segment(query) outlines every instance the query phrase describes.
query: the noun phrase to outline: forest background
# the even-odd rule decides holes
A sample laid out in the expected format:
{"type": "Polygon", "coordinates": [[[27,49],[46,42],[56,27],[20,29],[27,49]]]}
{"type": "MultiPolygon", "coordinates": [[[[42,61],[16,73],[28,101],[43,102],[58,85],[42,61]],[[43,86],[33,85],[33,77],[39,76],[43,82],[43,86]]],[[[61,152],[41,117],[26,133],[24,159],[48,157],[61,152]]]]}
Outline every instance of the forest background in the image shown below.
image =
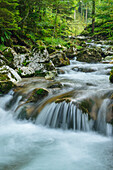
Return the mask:
{"type": "Polygon", "coordinates": [[[81,31],[83,35],[97,36],[101,35],[105,39],[113,39],[113,0],[0,0],[0,50],[3,50],[5,46],[13,46],[14,44],[18,44],[17,39],[19,39],[21,45],[31,45],[35,43],[39,40],[41,40],[46,44],[61,44],[65,43],[64,38],[71,36],[75,36],[81,33],[81,31]]]}

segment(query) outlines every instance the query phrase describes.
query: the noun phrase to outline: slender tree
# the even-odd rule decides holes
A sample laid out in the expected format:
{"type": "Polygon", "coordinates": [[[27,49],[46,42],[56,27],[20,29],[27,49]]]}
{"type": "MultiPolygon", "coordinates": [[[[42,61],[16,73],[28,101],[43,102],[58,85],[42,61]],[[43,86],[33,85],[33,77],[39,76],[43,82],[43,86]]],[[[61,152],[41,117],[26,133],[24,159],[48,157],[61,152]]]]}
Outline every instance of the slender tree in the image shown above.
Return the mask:
{"type": "Polygon", "coordinates": [[[92,0],[92,33],[94,33],[95,21],[95,0],[92,0]]]}

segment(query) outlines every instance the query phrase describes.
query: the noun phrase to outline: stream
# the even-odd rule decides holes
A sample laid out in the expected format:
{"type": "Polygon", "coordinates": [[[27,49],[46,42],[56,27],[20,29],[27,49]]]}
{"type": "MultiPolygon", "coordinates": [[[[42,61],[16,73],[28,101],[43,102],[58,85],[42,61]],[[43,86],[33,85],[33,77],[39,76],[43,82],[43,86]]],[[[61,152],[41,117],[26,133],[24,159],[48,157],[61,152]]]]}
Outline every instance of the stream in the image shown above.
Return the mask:
{"type": "MultiPolygon", "coordinates": [[[[54,96],[56,96],[59,94],[69,92],[74,90],[71,103],[55,104],[54,102],[46,105],[41,111],[40,115],[36,119],[35,123],[29,120],[21,120],[17,119],[17,114],[16,116],[15,111],[18,106],[22,96],[18,96],[13,105],[7,110],[6,104],[13,99],[13,91],[11,91],[6,95],[0,97],[0,170],[113,170],[113,163],[112,165],[113,158],[113,128],[111,124],[105,122],[105,115],[107,111],[107,107],[110,101],[108,97],[105,97],[102,101],[100,105],[100,109],[98,111],[98,117],[96,123],[92,120],[88,121],[88,117],[85,113],[83,116],[79,109],[77,110],[74,104],[82,99],[90,97],[95,96],[100,100],[104,95],[108,94],[113,91],[113,85],[109,81],[109,73],[113,65],[113,64],[93,63],[84,63],[76,61],[76,58],[70,60],[71,64],[68,66],[57,68],[63,71],[56,77],[56,81],[58,81],[63,85],[63,89],[59,90],[53,90],[54,96]],[[60,122],[62,118],[62,123],[60,122]],[[74,118],[77,117],[77,120],[74,118]]],[[[36,87],[46,87],[46,83],[43,83],[40,79],[34,83],[36,87]]],[[[29,84],[29,88],[33,87],[32,83],[36,78],[31,79],[26,79],[24,83],[28,81],[32,81],[29,84]]]]}

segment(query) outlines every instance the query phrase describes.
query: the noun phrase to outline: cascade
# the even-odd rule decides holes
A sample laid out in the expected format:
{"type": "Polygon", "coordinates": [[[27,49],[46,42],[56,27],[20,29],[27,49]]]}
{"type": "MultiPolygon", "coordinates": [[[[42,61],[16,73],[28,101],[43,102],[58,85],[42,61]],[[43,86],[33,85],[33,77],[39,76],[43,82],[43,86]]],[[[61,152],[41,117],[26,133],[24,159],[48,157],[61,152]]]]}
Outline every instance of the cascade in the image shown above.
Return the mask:
{"type": "Polygon", "coordinates": [[[89,119],[89,117],[87,113],[82,113],[82,112],[76,105],[71,102],[72,103],[66,103],[65,101],[61,103],[54,103],[49,104],[42,110],[37,118],[36,123],[37,124],[39,124],[47,126],[54,128],[70,129],[82,131],[92,131],[94,130],[107,135],[112,135],[113,131],[112,127],[113,126],[108,123],[106,123],[106,113],[107,107],[110,101],[111,100],[105,99],[102,104],[98,112],[97,120],[89,119]]]}

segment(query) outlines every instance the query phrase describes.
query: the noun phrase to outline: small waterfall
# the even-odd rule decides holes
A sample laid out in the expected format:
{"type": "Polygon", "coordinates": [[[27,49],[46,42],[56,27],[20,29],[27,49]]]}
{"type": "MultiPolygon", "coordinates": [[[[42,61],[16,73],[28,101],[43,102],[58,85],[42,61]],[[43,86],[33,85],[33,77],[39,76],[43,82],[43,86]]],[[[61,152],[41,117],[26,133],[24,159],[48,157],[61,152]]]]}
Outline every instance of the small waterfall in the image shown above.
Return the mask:
{"type": "Polygon", "coordinates": [[[110,103],[110,99],[105,99],[102,104],[99,110],[97,119],[96,124],[96,130],[101,133],[103,133],[109,136],[110,135],[112,134],[112,124],[111,126],[108,122],[107,124],[106,121],[107,110],[110,103]]]}
{"type": "Polygon", "coordinates": [[[106,116],[107,106],[109,105],[110,101],[111,100],[105,99],[102,104],[97,114],[97,120],[89,119],[89,115],[85,113],[82,113],[82,112],[75,104],[71,103],[66,103],[65,101],[61,103],[52,103],[45,106],[45,107],[40,113],[36,120],[36,124],[40,124],[46,126],[54,128],[71,129],[75,131],[75,130],[82,131],[97,131],[100,133],[107,134],[105,135],[111,136],[113,132],[112,124],[106,123],[106,116]]]}
{"type": "Polygon", "coordinates": [[[52,103],[48,105],[42,110],[37,118],[36,123],[36,124],[40,124],[48,126],[54,128],[70,129],[77,130],[89,131],[91,128],[91,123],[88,119],[88,114],[82,113],[74,104],[70,103],[63,102],[61,103],[52,103]]]}

